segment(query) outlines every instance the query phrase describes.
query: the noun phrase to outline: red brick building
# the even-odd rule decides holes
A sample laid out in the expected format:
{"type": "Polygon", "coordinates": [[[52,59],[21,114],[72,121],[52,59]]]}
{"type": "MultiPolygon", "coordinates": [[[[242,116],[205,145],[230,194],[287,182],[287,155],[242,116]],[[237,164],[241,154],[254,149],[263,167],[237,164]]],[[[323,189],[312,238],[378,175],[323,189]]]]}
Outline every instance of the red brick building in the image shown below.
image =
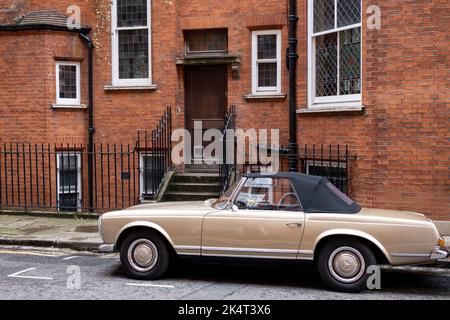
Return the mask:
{"type": "MultiPolygon", "coordinates": [[[[236,105],[236,128],[280,129],[281,144],[288,145],[288,75],[285,52],[288,47],[288,1],[268,0],[208,0],[183,1],[173,0],[113,0],[72,1],[2,0],[0,4],[0,142],[67,143],[87,146],[88,139],[88,48],[79,33],[88,35],[93,40],[93,115],[95,131],[94,143],[134,143],[138,130],[150,130],[156,126],[167,105],[172,105],[172,128],[191,128],[194,119],[206,119],[206,127],[220,127],[228,105],[236,105]],[[81,28],[69,29],[64,16],[74,16],[79,7],[81,28]]],[[[297,54],[297,141],[299,145],[348,145],[352,158],[346,169],[350,178],[348,188],[350,195],[363,206],[409,210],[425,213],[434,220],[450,220],[449,137],[449,2],[445,0],[424,1],[364,0],[303,0],[298,2],[297,54]]]]}

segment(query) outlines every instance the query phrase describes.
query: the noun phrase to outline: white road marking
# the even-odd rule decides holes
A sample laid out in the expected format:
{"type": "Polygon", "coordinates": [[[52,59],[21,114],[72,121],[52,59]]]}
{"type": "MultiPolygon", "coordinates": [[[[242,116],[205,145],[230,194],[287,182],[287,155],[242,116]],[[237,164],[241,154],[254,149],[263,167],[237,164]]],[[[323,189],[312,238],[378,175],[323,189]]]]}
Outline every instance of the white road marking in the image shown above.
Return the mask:
{"type": "Polygon", "coordinates": [[[175,288],[175,286],[169,285],[161,285],[153,284],[135,283],[126,283],[127,286],[134,286],[149,287],[166,288],[175,288]]]}
{"type": "Polygon", "coordinates": [[[79,256],[69,256],[71,257],[66,257],[62,259],[64,260],[69,260],[77,258],[79,258],[79,256]]]}
{"type": "Polygon", "coordinates": [[[7,277],[21,278],[30,279],[34,279],[49,280],[53,280],[53,278],[48,277],[30,276],[25,276],[19,275],[32,270],[34,270],[37,268],[29,268],[24,270],[8,275],[7,277]]]}

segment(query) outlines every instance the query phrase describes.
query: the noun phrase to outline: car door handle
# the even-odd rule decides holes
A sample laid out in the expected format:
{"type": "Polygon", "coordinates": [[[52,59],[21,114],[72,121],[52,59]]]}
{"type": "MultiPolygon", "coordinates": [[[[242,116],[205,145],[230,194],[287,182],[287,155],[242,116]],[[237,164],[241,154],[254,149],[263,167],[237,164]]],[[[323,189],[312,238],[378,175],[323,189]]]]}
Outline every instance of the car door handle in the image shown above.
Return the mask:
{"type": "Polygon", "coordinates": [[[286,225],[289,227],[300,227],[304,224],[302,223],[287,223],[286,225]]]}

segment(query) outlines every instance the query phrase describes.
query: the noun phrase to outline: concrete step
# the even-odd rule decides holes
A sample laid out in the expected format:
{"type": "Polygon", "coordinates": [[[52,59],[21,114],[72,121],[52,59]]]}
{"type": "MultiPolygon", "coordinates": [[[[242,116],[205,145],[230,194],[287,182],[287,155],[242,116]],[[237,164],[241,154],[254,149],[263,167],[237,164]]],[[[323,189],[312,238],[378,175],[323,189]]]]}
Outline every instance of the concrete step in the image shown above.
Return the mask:
{"type": "Polygon", "coordinates": [[[213,198],[218,198],[220,193],[216,192],[190,192],[172,191],[168,191],[164,196],[164,201],[192,201],[205,200],[213,198]]]}
{"type": "Polygon", "coordinates": [[[220,185],[219,182],[205,183],[181,183],[175,182],[177,183],[171,183],[169,187],[169,191],[192,192],[219,192],[220,185]]]}
{"type": "Polygon", "coordinates": [[[215,183],[220,181],[220,177],[218,173],[183,173],[181,174],[176,174],[173,178],[172,182],[175,183],[215,183]]]}

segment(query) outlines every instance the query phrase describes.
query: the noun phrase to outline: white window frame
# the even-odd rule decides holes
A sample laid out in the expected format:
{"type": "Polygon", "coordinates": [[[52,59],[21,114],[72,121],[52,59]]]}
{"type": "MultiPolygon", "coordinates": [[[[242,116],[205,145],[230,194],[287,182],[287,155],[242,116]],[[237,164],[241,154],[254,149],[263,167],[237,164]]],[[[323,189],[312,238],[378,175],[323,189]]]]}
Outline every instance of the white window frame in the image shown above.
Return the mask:
{"type": "Polygon", "coordinates": [[[271,30],[253,31],[252,34],[252,94],[257,95],[266,95],[281,94],[281,61],[282,63],[281,54],[281,30],[277,29],[278,30],[271,30]],[[258,63],[277,63],[277,85],[274,87],[258,87],[258,63]],[[259,35],[276,35],[276,59],[258,59],[258,44],[257,40],[259,35]]]}
{"type": "Polygon", "coordinates": [[[151,13],[152,9],[151,4],[151,0],[147,0],[147,26],[121,27],[117,27],[117,0],[111,0],[111,28],[112,70],[112,86],[152,86],[152,54],[151,45],[152,41],[151,18],[151,13]],[[140,29],[148,29],[148,69],[149,78],[124,79],[119,79],[119,32],[121,30],[138,30],[140,29]]]}
{"type": "Polygon", "coordinates": [[[328,30],[314,33],[314,0],[308,0],[308,108],[345,107],[361,107],[362,91],[362,83],[363,79],[362,70],[363,54],[362,45],[363,41],[362,22],[362,7],[361,10],[361,16],[360,23],[337,28],[337,21],[338,17],[337,12],[337,0],[334,0],[335,8],[335,28],[328,30]],[[339,32],[342,31],[357,28],[358,26],[361,30],[360,35],[361,48],[360,46],[361,53],[360,56],[361,60],[360,69],[360,82],[361,86],[360,90],[360,94],[343,95],[339,95],[339,39],[338,43],[337,53],[338,57],[337,74],[338,95],[321,97],[316,97],[316,87],[315,83],[316,79],[315,74],[316,65],[315,56],[316,49],[315,42],[315,38],[322,35],[333,33],[337,33],[337,37],[339,38],[339,32]]]}
{"type": "Polygon", "coordinates": [[[80,105],[81,86],[80,71],[80,62],[75,62],[57,61],[56,64],[55,74],[56,82],[56,104],[64,106],[75,106],[80,105]],[[59,72],[60,66],[76,66],[76,98],[74,99],[64,98],[60,98],[60,83],[59,72]]]}
{"type": "Polygon", "coordinates": [[[65,152],[61,151],[56,153],[57,157],[57,190],[56,188],[57,193],[56,197],[57,197],[58,210],[60,210],[59,205],[60,198],[60,194],[66,192],[60,192],[60,178],[61,162],[61,158],[64,156],[76,156],[77,158],[77,193],[78,191],[77,200],[77,211],[79,212],[81,211],[82,191],[81,174],[82,170],[81,165],[81,153],[77,151],[69,151],[65,152]]]}

